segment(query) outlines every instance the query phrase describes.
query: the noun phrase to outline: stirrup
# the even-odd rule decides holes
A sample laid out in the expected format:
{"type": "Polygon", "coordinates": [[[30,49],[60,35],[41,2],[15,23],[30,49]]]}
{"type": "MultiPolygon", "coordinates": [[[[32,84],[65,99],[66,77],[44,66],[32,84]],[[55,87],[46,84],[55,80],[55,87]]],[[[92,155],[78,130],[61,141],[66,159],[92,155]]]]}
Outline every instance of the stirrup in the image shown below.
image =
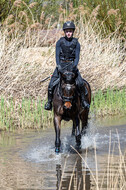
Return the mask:
{"type": "Polygon", "coordinates": [[[45,110],[52,110],[52,103],[51,102],[47,102],[44,107],[45,110]]]}

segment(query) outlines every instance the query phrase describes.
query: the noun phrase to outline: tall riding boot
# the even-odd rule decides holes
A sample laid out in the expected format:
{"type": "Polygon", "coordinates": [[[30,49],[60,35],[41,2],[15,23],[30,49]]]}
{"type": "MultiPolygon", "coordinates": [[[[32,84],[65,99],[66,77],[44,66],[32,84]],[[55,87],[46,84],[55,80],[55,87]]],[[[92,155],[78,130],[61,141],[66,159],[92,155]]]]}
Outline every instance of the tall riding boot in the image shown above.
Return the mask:
{"type": "Polygon", "coordinates": [[[50,87],[48,90],[48,102],[46,103],[44,108],[47,110],[52,110],[52,103],[53,95],[53,91],[50,87]]]}
{"type": "Polygon", "coordinates": [[[89,109],[90,107],[90,106],[86,99],[85,95],[87,95],[87,90],[85,86],[83,86],[81,87],[80,88],[81,102],[82,108],[86,108],[89,109]]]}

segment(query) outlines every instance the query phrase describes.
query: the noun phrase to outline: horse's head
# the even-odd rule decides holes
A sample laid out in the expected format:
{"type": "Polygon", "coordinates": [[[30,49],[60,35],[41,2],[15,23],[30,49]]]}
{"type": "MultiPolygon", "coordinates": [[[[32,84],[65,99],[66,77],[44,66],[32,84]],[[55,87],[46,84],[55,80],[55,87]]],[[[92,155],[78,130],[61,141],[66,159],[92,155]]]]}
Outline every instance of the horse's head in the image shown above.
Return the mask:
{"type": "Polygon", "coordinates": [[[62,73],[61,76],[61,95],[64,102],[64,108],[66,109],[70,109],[72,106],[72,101],[74,97],[75,93],[75,87],[76,87],[75,83],[75,79],[76,77],[75,73],[71,72],[67,72],[69,71],[62,73]]]}

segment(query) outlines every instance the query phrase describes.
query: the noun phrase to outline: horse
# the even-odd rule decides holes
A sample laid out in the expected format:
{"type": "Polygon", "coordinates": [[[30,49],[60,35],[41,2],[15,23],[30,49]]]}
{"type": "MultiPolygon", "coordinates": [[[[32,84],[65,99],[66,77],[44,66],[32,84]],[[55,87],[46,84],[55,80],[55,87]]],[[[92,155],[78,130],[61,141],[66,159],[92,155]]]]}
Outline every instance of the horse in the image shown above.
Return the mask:
{"type": "MultiPolygon", "coordinates": [[[[60,81],[59,83],[54,90],[53,99],[53,107],[54,117],[55,137],[55,152],[58,153],[60,152],[61,141],[60,139],[61,121],[64,120],[68,121],[71,120],[73,121],[72,133],[75,137],[77,147],[80,147],[81,145],[81,136],[85,134],[88,122],[88,119],[89,109],[87,108],[82,109],[80,95],[77,89],[76,80],[76,75],[75,73],[70,71],[65,71],[67,72],[60,72],[60,81]],[[80,129],[80,120],[82,124],[81,131],[80,129]]],[[[86,99],[90,106],[91,100],[91,89],[89,83],[85,80],[83,78],[83,81],[88,93],[87,92],[86,99]]]]}

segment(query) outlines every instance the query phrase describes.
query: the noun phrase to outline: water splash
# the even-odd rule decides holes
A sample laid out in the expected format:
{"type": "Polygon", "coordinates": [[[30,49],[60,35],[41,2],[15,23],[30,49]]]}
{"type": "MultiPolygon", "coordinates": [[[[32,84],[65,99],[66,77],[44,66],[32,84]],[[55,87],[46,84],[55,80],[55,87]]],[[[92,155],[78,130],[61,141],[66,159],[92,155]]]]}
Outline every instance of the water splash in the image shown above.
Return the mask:
{"type": "Polygon", "coordinates": [[[26,153],[25,158],[29,160],[27,161],[37,162],[35,163],[46,162],[59,161],[61,160],[61,156],[60,154],[56,154],[54,150],[54,148],[52,148],[52,147],[48,145],[49,146],[40,146],[42,147],[37,146],[32,148],[26,153]]]}
{"type": "Polygon", "coordinates": [[[82,149],[87,149],[87,147],[90,151],[91,150],[97,147],[98,145],[97,143],[98,139],[98,135],[99,137],[97,130],[98,126],[96,124],[93,119],[91,120],[90,121],[87,131],[86,129],[86,134],[83,136],[82,137],[81,141],[82,149]]]}
{"type": "Polygon", "coordinates": [[[86,134],[88,135],[83,136],[81,141],[82,149],[88,149],[86,148],[91,149],[95,148],[96,145],[97,147],[97,141],[98,135],[97,134],[95,135],[90,135],[86,134]]]}

